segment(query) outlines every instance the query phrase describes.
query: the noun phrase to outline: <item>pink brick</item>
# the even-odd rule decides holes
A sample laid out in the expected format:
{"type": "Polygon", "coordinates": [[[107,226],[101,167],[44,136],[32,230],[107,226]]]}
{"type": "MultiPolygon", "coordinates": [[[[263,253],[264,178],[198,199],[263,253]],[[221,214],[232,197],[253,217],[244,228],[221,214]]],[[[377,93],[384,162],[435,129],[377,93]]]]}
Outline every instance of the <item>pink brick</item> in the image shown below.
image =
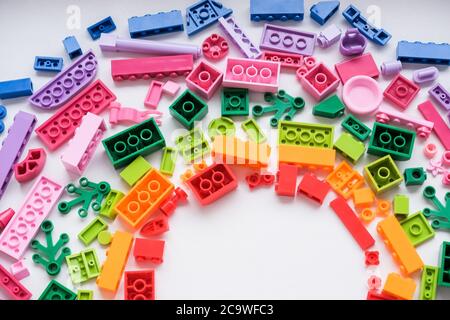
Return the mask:
{"type": "Polygon", "coordinates": [[[13,276],[19,281],[29,276],[31,274],[26,266],[25,267],[24,260],[22,259],[11,265],[10,269],[13,276]]]}
{"type": "Polygon", "coordinates": [[[150,85],[148,90],[147,95],[144,101],[144,105],[147,107],[152,108],[157,108],[162,96],[163,90],[163,83],[159,81],[153,80],[150,85]]]}
{"type": "Polygon", "coordinates": [[[31,298],[32,294],[12,275],[0,264],[0,288],[3,288],[10,298],[14,300],[28,300],[31,298]]]}
{"type": "Polygon", "coordinates": [[[398,74],[392,81],[386,89],[383,94],[385,98],[391,102],[396,106],[400,107],[403,110],[407,108],[418,93],[420,91],[420,87],[415,84],[400,74],[398,74]]]}
{"type": "Polygon", "coordinates": [[[337,89],[339,85],[339,80],[322,62],[307,72],[300,80],[303,89],[313,96],[317,100],[321,100],[337,89]]]}
{"type": "Polygon", "coordinates": [[[418,109],[422,114],[425,119],[434,123],[433,130],[442,144],[446,150],[450,150],[450,129],[444,121],[435,107],[431,102],[427,100],[423,103],[418,105],[418,109]]]}
{"type": "Polygon", "coordinates": [[[209,100],[214,94],[220,86],[222,82],[223,76],[222,72],[215,68],[210,64],[206,63],[208,62],[201,61],[199,65],[188,75],[186,79],[186,83],[187,87],[204,98],[209,100]]]}
{"type": "Polygon", "coordinates": [[[378,78],[379,74],[379,70],[371,54],[367,53],[360,56],[358,56],[349,60],[346,60],[335,65],[336,72],[344,85],[350,78],[359,75],[363,75],[368,76],[372,78],[378,78]]]}
{"type": "Polygon", "coordinates": [[[163,88],[163,93],[167,94],[173,97],[174,96],[177,94],[180,88],[180,85],[173,81],[169,80],[163,85],[162,90],[163,88]]]}

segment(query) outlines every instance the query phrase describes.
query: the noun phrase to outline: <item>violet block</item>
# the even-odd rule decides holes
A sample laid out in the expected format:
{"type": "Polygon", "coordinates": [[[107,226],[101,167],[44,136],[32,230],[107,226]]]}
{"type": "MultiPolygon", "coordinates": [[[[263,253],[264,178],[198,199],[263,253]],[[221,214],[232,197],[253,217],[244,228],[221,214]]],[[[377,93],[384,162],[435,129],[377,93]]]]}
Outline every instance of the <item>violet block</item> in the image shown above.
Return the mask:
{"type": "Polygon", "coordinates": [[[262,34],[260,45],[261,50],[262,49],[299,54],[306,56],[310,56],[313,55],[316,42],[316,35],[315,33],[300,31],[296,29],[283,27],[269,24],[265,24],[262,34]]]}
{"type": "Polygon", "coordinates": [[[439,106],[448,111],[450,111],[450,93],[439,83],[435,85],[428,91],[429,94],[439,106]]]}
{"type": "Polygon", "coordinates": [[[220,25],[225,32],[230,38],[237,46],[244,55],[246,57],[252,59],[257,59],[263,54],[252,42],[244,32],[237,24],[235,19],[231,16],[227,18],[220,17],[219,20],[220,25]]]}
{"type": "Polygon", "coordinates": [[[367,45],[367,40],[356,28],[352,28],[347,30],[341,40],[340,47],[340,52],[345,56],[359,55],[363,53],[367,45]]]}

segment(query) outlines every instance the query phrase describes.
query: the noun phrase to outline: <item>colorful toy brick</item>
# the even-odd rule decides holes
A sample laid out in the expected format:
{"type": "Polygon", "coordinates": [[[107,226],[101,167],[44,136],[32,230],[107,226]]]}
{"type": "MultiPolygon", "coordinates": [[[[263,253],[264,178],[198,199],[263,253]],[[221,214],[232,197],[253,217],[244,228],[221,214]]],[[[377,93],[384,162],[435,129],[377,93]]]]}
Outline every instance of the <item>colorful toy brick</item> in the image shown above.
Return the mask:
{"type": "Polygon", "coordinates": [[[159,172],[160,170],[160,172],[169,176],[172,176],[175,169],[176,161],[178,153],[176,149],[174,148],[168,147],[164,147],[163,150],[163,154],[161,160],[159,172]]]}
{"type": "Polygon", "coordinates": [[[205,137],[202,130],[199,128],[195,128],[185,134],[178,136],[175,140],[176,145],[186,163],[194,162],[196,160],[200,158],[204,158],[208,155],[210,151],[210,147],[208,142],[205,137]]]}
{"type": "Polygon", "coordinates": [[[145,156],[163,148],[165,145],[165,140],[154,118],[151,118],[126,129],[118,133],[103,140],[102,143],[111,162],[116,169],[127,165],[140,155],[145,156]]]}
{"type": "Polygon", "coordinates": [[[311,6],[310,11],[310,17],[316,22],[321,25],[324,25],[337,11],[339,9],[340,3],[339,1],[321,1],[311,6]]]}
{"type": "Polygon", "coordinates": [[[400,74],[398,74],[384,91],[384,97],[395,105],[399,107],[403,110],[407,108],[418,93],[420,91],[420,87],[415,84],[400,74]]]}
{"type": "Polygon", "coordinates": [[[76,294],[61,284],[57,281],[53,279],[49,283],[45,290],[43,291],[38,300],[75,300],[77,296],[76,294]]]}
{"type": "Polygon", "coordinates": [[[166,215],[162,214],[154,218],[149,219],[147,223],[146,222],[140,231],[141,234],[145,236],[155,236],[160,235],[168,231],[169,231],[168,217],[166,215]]]}
{"type": "Polygon", "coordinates": [[[124,198],[123,197],[115,207],[120,218],[130,226],[133,228],[137,228],[155,212],[160,206],[171,194],[174,188],[173,184],[163,175],[157,170],[152,168],[143,178],[139,180],[124,198]]]}
{"type": "Polygon", "coordinates": [[[345,199],[339,196],[337,198],[330,202],[330,206],[350,233],[354,239],[358,244],[362,250],[367,250],[375,244],[375,241],[354,212],[347,203],[345,199]]]}
{"type": "Polygon", "coordinates": [[[21,259],[11,265],[10,268],[11,273],[16,279],[20,281],[29,276],[30,274],[29,270],[25,264],[24,263],[24,259],[21,259]]]}
{"type": "Polygon", "coordinates": [[[216,22],[221,17],[227,17],[233,13],[233,10],[228,8],[224,6],[219,2],[215,0],[199,0],[198,2],[186,8],[186,27],[187,35],[191,36],[207,28],[216,22]]]}
{"type": "Polygon", "coordinates": [[[113,101],[115,102],[111,102],[109,109],[110,113],[109,114],[109,120],[110,124],[115,125],[119,123],[131,124],[135,124],[140,123],[150,118],[154,118],[158,126],[162,124],[161,119],[163,112],[156,110],[138,110],[133,108],[127,107],[123,107],[119,102],[113,101]]]}
{"type": "Polygon", "coordinates": [[[410,278],[403,278],[398,274],[394,273],[390,273],[387,277],[385,284],[383,288],[383,293],[393,296],[399,299],[406,300],[412,300],[416,288],[416,284],[414,280],[410,278]]]}
{"type": "Polygon", "coordinates": [[[36,56],[35,59],[34,66],[34,70],[38,71],[51,72],[60,72],[63,68],[63,58],[56,57],[52,57],[36,56]]]}
{"type": "Polygon", "coordinates": [[[303,58],[303,56],[298,54],[286,53],[274,51],[263,51],[261,59],[263,60],[275,62],[280,62],[282,68],[292,69],[296,70],[304,65],[303,58]]]}
{"type": "Polygon", "coordinates": [[[437,289],[438,281],[439,268],[433,266],[425,265],[422,272],[421,282],[419,294],[419,300],[436,300],[436,293],[437,289]]]}
{"type": "Polygon", "coordinates": [[[417,185],[422,185],[427,178],[427,177],[426,173],[422,167],[418,167],[414,168],[406,168],[403,174],[406,186],[417,185]]]}
{"type": "Polygon", "coordinates": [[[189,130],[193,129],[196,121],[199,121],[205,117],[208,112],[208,105],[198,96],[188,89],[187,89],[170,105],[169,110],[170,114],[177,120],[186,128],[189,130]]]}
{"type": "Polygon", "coordinates": [[[66,257],[66,261],[68,266],[68,270],[72,281],[75,284],[82,283],[97,277],[100,273],[100,265],[95,249],[87,249],[75,254],[66,257]]]}
{"type": "Polygon", "coordinates": [[[161,12],[154,14],[147,14],[143,16],[139,17],[135,16],[128,19],[128,24],[130,36],[132,38],[140,38],[155,35],[166,34],[166,33],[183,31],[184,29],[183,20],[182,15],[180,10],[174,10],[167,12],[161,12]]]}
{"type": "Polygon", "coordinates": [[[404,218],[409,215],[409,197],[405,195],[397,194],[394,196],[393,205],[393,211],[397,218],[404,218]]]}
{"type": "Polygon", "coordinates": [[[278,145],[282,144],[309,147],[332,148],[333,144],[334,131],[334,127],[329,125],[316,124],[287,121],[281,121],[279,124],[279,132],[278,145]]]}
{"type": "Polygon", "coordinates": [[[63,44],[66,52],[69,55],[70,59],[74,59],[82,55],[83,53],[81,48],[75,36],[68,36],[63,40],[63,44]]]}
{"type": "Polygon", "coordinates": [[[358,75],[364,75],[376,79],[379,75],[379,70],[371,53],[366,53],[359,56],[353,58],[349,60],[345,60],[339,63],[335,64],[335,69],[342,83],[344,84],[351,78],[358,75]]]}
{"type": "Polygon", "coordinates": [[[78,290],[77,292],[77,296],[76,300],[93,300],[93,298],[94,294],[92,290],[78,290]]]}
{"type": "Polygon", "coordinates": [[[278,146],[278,159],[279,163],[284,163],[296,165],[300,168],[304,168],[310,170],[316,170],[320,169],[326,171],[333,171],[336,155],[336,151],[333,149],[317,147],[302,146],[282,144],[278,146]]]}
{"type": "Polygon", "coordinates": [[[391,253],[395,261],[399,266],[401,273],[408,276],[417,271],[421,270],[424,264],[414,247],[403,230],[395,215],[391,215],[377,224],[377,231],[383,240],[386,246],[391,253]]]}
{"type": "Polygon", "coordinates": [[[428,92],[429,94],[434,100],[443,110],[450,111],[450,93],[439,83],[437,83],[437,84],[431,87],[428,92]]]}
{"type": "Polygon", "coordinates": [[[355,207],[355,208],[360,209],[369,207],[373,205],[375,201],[375,197],[371,189],[369,188],[361,188],[353,191],[353,200],[355,207]]]}
{"type": "Polygon", "coordinates": [[[275,181],[275,176],[272,174],[267,174],[269,173],[264,174],[260,174],[257,172],[254,173],[246,176],[245,179],[250,189],[251,190],[252,190],[258,186],[272,186],[275,181]]]}
{"type": "Polygon", "coordinates": [[[379,259],[379,251],[365,251],[365,263],[366,267],[369,266],[378,266],[380,262],[379,259]]]}
{"type": "Polygon", "coordinates": [[[298,194],[302,194],[316,202],[322,204],[324,200],[330,189],[330,185],[325,181],[318,179],[314,174],[310,173],[306,173],[303,177],[301,181],[298,186],[297,191],[298,194]]]}
{"type": "Polygon", "coordinates": [[[114,81],[145,79],[156,78],[183,76],[187,76],[193,69],[193,56],[190,54],[184,55],[161,56],[129,59],[115,60],[111,60],[111,73],[114,81]]]}
{"type": "Polygon", "coordinates": [[[115,209],[116,204],[124,197],[124,194],[120,191],[112,189],[111,189],[101,206],[99,213],[100,216],[106,217],[110,219],[115,219],[117,212],[115,209]]]}
{"type": "Polygon", "coordinates": [[[12,80],[0,82],[0,99],[6,100],[7,99],[17,98],[22,97],[29,96],[33,94],[33,85],[30,78],[26,78],[22,79],[12,80]]]}
{"type": "Polygon", "coordinates": [[[263,143],[267,141],[267,138],[264,133],[260,127],[254,119],[251,118],[241,123],[241,126],[248,136],[249,140],[258,143],[263,143]]]}
{"type": "Polygon", "coordinates": [[[142,270],[138,271],[125,271],[124,289],[125,293],[124,300],[155,300],[154,270],[142,270]]]}
{"type": "Polygon", "coordinates": [[[280,196],[284,196],[295,197],[296,191],[296,183],[297,179],[298,169],[295,165],[287,164],[279,164],[279,167],[276,176],[275,188],[275,192],[280,196]]]}
{"type": "Polygon", "coordinates": [[[369,128],[362,122],[357,118],[351,114],[350,114],[342,121],[341,126],[345,129],[355,137],[361,141],[364,141],[370,136],[371,132],[370,128],[369,128]]]}
{"type": "Polygon", "coordinates": [[[161,204],[160,209],[160,210],[165,216],[170,217],[174,212],[177,207],[180,203],[186,203],[187,201],[188,196],[186,192],[182,189],[180,187],[176,187],[171,197],[161,204]]]}
{"type": "Polygon", "coordinates": [[[346,56],[361,55],[365,50],[367,45],[367,41],[365,37],[359,32],[357,28],[351,28],[346,31],[341,40],[339,48],[342,55],[346,56]]]}
{"type": "Polygon", "coordinates": [[[249,112],[249,94],[248,89],[234,88],[223,88],[221,95],[221,116],[248,116],[249,112]]]}
{"type": "Polygon", "coordinates": [[[222,82],[223,77],[223,73],[210,64],[203,61],[202,60],[186,78],[186,84],[188,88],[195,92],[202,97],[208,100],[211,98],[220,86],[222,82]]]}
{"type": "Polygon", "coordinates": [[[389,295],[383,293],[379,293],[373,290],[368,291],[368,292],[366,300],[399,300],[389,295]]]}
{"type": "Polygon", "coordinates": [[[365,145],[361,141],[357,140],[349,133],[343,132],[340,136],[334,143],[333,147],[338,152],[344,157],[350,161],[354,164],[361,158],[365,151],[365,145]]]}
{"type": "Polygon", "coordinates": [[[6,117],[7,113],[7,110],[5,106],[1,105],[0,106],[0,134],[4,132],[5,128],[5,125],[3,121],[2,120],[6,117]]]}
{"type": "Polygon", "coordinates": [[[361,12],[353,5],[349,5],[342,13],[344,17],[352,26],[356,28],[368,39],[372,41],[376,44],[384,46],[390,40],[392,36],[388,32],[383,29],[378,29],[368,23],[367,19],[361,15],[361,12]]]}
{"type": "Polygon", "coordinates": [[[340,117],[344,115],[345,106],[341,100],[337,95],[333,95],[318,104],[313,107],[313,115],[332,119],[340,117]]]}
{"type": "Polygon", "coordinates": [[[174,81],[168,80],[163,84],[162,89],[163,93],[170,95],[172,97],[176,96],[180,88],[180,85],[174,81]]]}
{"type": "Polygon", "coordinates": [[[345,161],[343,161],[327,176],[326,180],[330,185],[335,192],[346,199],[353,195],[353,193],[363,185],[364,185],[364,178],[345,161]]]}
{"type": "Polygon", "coordinates": [[[436,67],[433,66],[420,69],[414,71],[413,76],[413,82],[419,85],[428,83],[433,82],[437,79],[439,75],[439,71],[436,67]]]}
{"type": "Polygon", "coordinates": [[[96,80],[82,91],[68,103],[62,107],[52,116],[35,130],[42,143],[51,151],[55,150],[72,138],[76,130],[81,124],[81,119],[89,112],[98,115],[110,105],[110,103],[116,100],[116,96],[111,92],[101,80],[96,80]]]}
{"type": "Polygon", "coordinates": [[[260,48],[263,49],[298,54],[306,56],[313,56],[316,39],[316,34],[310,32],[300,31],[296,29],[290,28],[269,24],[265,24],[264,27],[260,43],[260,48]]]}
{"type": "Polygon", "coordinates": [[[11,220],[14,215],[15,215],[15,211],[13,209],[9,208],[2,212],[0,212],[0,231],[2,231],[8,224],[11,220]]]}
{"type": "Polygon", "coordinates": [[[229,167],[225,164],[213,164],[205,169],[205,170],[198,173],[186,181],[187,186],[189,187],[200,204],[204,206],[216,201],[237,188],[237,179],[229,167]]]}
{"type": "MultiPolygon", "coordinates": [[[[73,97],[85,87],[94,80],[97,70],[97,60],[95,55],[91,50],[86,53],[58,74],[51,80],[32,95],[28,100],[34,106],[45,110],[54,109],[62,106],[70,102],[73,97]]],[[[91,99],[96,100],[100,98],[99,94],[95,94],[91,99]]]]}
{"type": "Polygon", "coordinates": [[[87,225],[78,235],[79,240],[86,246],[87,246],[93,242],[98,236],[98,234],[102,231],[107,230],[108,226],[104,220],[99,217],[97,217],[87,225]]]}
{"type": "Polygon", "coordinates": [[[46,162],[46,158],[47,154],[43,148],[37,148],[33,149],[29,149],[27,155],[23,161],[18,163],[14,166],[14,174],[16,179],[19,183],[23,183],[32,180],[38,176],[42,171],[44,167],[46,162]]]}
{"type": "Polygon", "coordinates": [[[271,21],[276,20],[285,21],[290,20],[299,21],[303,20],[304,16],[304,0],[277,0],[269,2],[262,0],[250,0],[250,20],[258,22],[264,20],[271,21]]]}
{"type": "Polygon", "coordinates": [[[0,266],[0,279],[3,281],[0,281],[0,286],[10,299],[17,300],[29,300],[33,294],[29,290],[24,287],[20,282],[1,265],[0,266]]]}
{"type": "Polygon", "coordinates": [[[397,45],[397,50],[396,52],[398,60],[404,63],[434,64],[439,65],[450,65],[450,45],[446,43],[437,44],[432,42],[426,43],[421,42],[417,41],[413,42],[403,41],[399,41],[397,45]]]}
{"type": "Polygon", "coordinates": [[[304,90],[313,96],[317,100],[321,100],[336,90],[339,85],[339,80],[322,62],[307,72],[301,79],[301,84],[304,90]]]}
{"type": "Polygon", "coordinates": [[[441,246],[440,253],[439,267],[438,284],[440,286],[446,287],[450,287],[450,269],[449,265],[450,257],[450,242],[448,242],[444,241],[441,246]]]}
{"type": "Polygon", "coordinates": [[[254,45],[247,35],[237,23],[235,18],[231,16],[226,18],[220,17],[218,20],[220,25],[223,30],[238,48],[243,55],[247,58],[252,59],[257,59],[261,57],[261,52],[258,47],[254,45]]]}
{"type": "Polygon", "coordinates": [[[326,28],[320,31],[319,35],[317,37],[317,45],[322,48],[325,49],[330,47],[335,44],[340,40],[342,32],[341,29],[334,24],[333,24],[331,25],[330,25],[326,28]]]}
{"type": "Polygon", "coordinates": [[[390,61],[384,62],[381,64],[380,68],[382,75],[386,77],[393,76],[394,76],[401,72],[402,68],[402,64],[401,61],[395,60],[394,61],[390,61]]]}
{"type": "Polygon", "coordinates": [[[223,37],[219,35],[214,33],[203,41],[202,46],[202,50],[203,54],[207,59],[215,61],[220,60],[225,57],[228,53],[228,43],[223,37]]]}
{"type": "Polygon", "coordinates": [[[246,88],[253,91],[264,92],[270,92],[275,93],[278,89],[279,85],[280,67],[280,63],[268,61],[250,59],[236,58],[227,58],[226,69],[223,81],[223,87],[246,88]]]}
{"type": "Polygon", "coordinates": [[[88,27],[87,30],[93,40],[96,40],[100,38],[102,33],[109,33],[115,30],[116,30],[116,25],[110,15],[109,17],[105,18],[98,22],[88,27]]]}
{"type": "Polygon", "coordinates": [[[120,175],[123,180],[131,187],[137,183],[152,167],[150,163],[143,158],[142,156],[139,156],[131,162],[125,169],[121,171],[120,175]]]}
{"type": "Polygon", "coordinates": [[[134,257],[137,262],[141,262],[148,261],[154,264],[161,264],[163,261],[163,257],[165,241],[161,240],[145,239],[140,238],[136,238],[135,240],[133,252],[134,257]]]}
{"type": "Polygon", "coordinates": [[[372,131],[372,135],[368,147],[368,152],[369,154],[381,156],[389,154],[394,160],[408,160],[411,158],[416,134],[415,132],[381,123],[375,122],[372,131]]]}
{"type": "Polygon", "coordinates": [[[365,166],[364,171],[366,178],[369,184],[375,192],[377,194],[384,192],[397,186],[404,180],[398,168],[390,155],[386,155],[365,166]]]}
{"type": "Polygon", "coordinates": [[[433,130],[442,144],[446,150],[450,150],[450,129],[444,121],[432,103],[428,100],[418,105],[418,109],[426,120],[433,122],[434,124],[433,130]]]}
{"type": "Polygon", "coordinates": [[[163,82],[152,80],[152,81],[149,87],[146,97],[144,101],[144,105],[147,107],[155,109],[157,108],[162,96],[164,84],[163,82]]]}
{"type": "MultiPolygon", "coordinates": [[[[400,222],[401,226],[405,232],[412,244],[416,247],[426,241],[434,237],[435,236],[435,232],[429,224],[424,215],[420,211],[416,213],[411,215],[410,215],[404,219],[400,222]]],[[[395,214],[395,208],[394,211],[395,214]]]]}
{"type": "Polygon", "coordinates": [[[17,260],[21,258],[30,243],[36,234],[41,224],[46,218],[62,194],[63,188],[58,184],[45,177],[41,176],[35,183],[26,197],[21,207],[14,216],[0,235],[0,251],[17,260]]]}
{"type": "Polygon", "coordinates": [[[234,136],[236,131],[235,125],[233,121],[229,118],[225,117],[222,117],[211,120],[208,126],[208,134],[211,140],[214,140],[216,136],[220,135],[229,136],[234,136]]]}

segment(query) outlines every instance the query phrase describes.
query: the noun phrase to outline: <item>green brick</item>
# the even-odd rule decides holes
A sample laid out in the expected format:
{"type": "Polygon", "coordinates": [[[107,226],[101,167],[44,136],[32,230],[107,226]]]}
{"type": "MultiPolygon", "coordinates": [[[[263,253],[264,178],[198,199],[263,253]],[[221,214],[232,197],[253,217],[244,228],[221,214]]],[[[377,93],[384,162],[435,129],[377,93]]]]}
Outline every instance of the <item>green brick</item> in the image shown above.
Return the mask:
{"type": "Polygon", "coordinates": [[[166,147],[163,150],[163,154],[161,159],[160,168],[160,172],[167,175],[172,176],[175,169],[177,156],[178,154],[176,148],[166,147]]]}
{"type": "Polygon", "coordinates": [[[440,286],[446,287],[450,287],[450,242],[446,242],[444,241],[441,246],[439,271],[438,284],[440,286]]]}
{"type": "Polygon", "coordinates": [[[84,282],[97,277],[100,273],[101,267],[95,249],[88,249],[78,253],[67,256],[66,259],[70,276],[73,283],[76,284],[84,282]]]}
{"type": "Polygon", "coordinates": [[[406,186],[417,185],[421,185],[426,181],[427,177],[426,173],[422,167],[418,167],[414,168],[406,168],[403,174],[406,186]]]}
{"type": "Polygon", "coordinates": [[[124,197],[124,193],[121,193],[123,192],[116,190],[112,189],[106,197],[101,206],[99,213],[100,215],[108,218],[114,220],[117,214],[117,213],[115,209],[116,204],[124,197]]]}
{"type": "Polygon", "coordinates": [[[224,117],[214,119],[209,123],[208,128],[208,133],[209,137],[213,140],[215,136],[222,135],[230,136],[234,136],[236,130],[234,122],[230,118],[224,117]]]}
{"type": "Polygon", "coordinates": [[[221,116],[249,116],[249,93],[248,89],[234,88],[223,88],[221,95],[221,116]]]}
{"type": "Polygon", "coordinates": [[[176,137],[175,141],[177,148],[181,154],[186,163],[190,163],[200,158],[205,158],[209,155],[210,151],[210,147],[208,141],[206,140],[202,130],[199,128],[195,128],[183,135],[176,137]]]}
{"type": "Polygon", "coordinates": [[[345,106],[343,103],[337,95],[334,95],[324,100],[315,106],[313,108],[313,115],[332,119],[340,117],[344,115],[345,106]]]}
{"type": "Polygon", "coordinates": [[[403,229],[413,245],[417,246],[430,239],[435,236],[435,232],[429,224],[422,212],[418,212],[407,217],[403,220],[400,223],[403,229]]]}
{"type": "Polygon", "coordinates": [[[369,184],[377,195],[398,186],[404,180],[398,168],[393,160],[390,155],[387,155],[381,158],[380,158],[364,167],[364,172],[367,180],[369,184]]]}
{"type": "Polygon", "coordinates": [[[419,297],[420,300],[436,300],[436,294],[438,282],[439,267],[425,265],[423,268],[422,273],[419,297]]]}
{"type": "Polygon", "coordinates": [[[370,141],[368,147],[368,153],[374,155],[383,156],[388,154],[391,155],[394,160],[400,160],[404,161],[410,159],[412,154],[416,133],[412,131],[381,123],[375,122],[373,127],[370,141]]]}
{"type": "Polygon", "coordinates": [[[144,121],[103,140],[102,143],[110,160],[115,168],[119,168],[127,165],[140,155],[145,156],[165,147],[165,140],[154,119],[152,118],[144,121]]]}
{"type": "Polygon", "coordinates": [[[343,156],[354,164],[361,158],[365,151],[365,144],[360,141],[355,139],[351,134],[343,132],[339,138],[338,138],[334,144],[334,148],[338,152],[343,156]]]}
{"type": "Polygon", "coordinates": [[[55,280],[51,280],[46,288],[40,296],[38,300],[75,300],[77,296],[76,294],[55,280]]]}
{"type": "Polygon", "coordinates": [[[93,300],[93,291],[91,290],[78,290],[77,295],[77,300],[93,300]]]}
{"type": "Polygon", "coordinates": [[[329,125],[325,125],[285,121],[279,121],[279,144],[295,145],[302,146],[313,147],[332,148],[333,144],[333,139],[334,127],[329,125]]]}
{"type": "Polygon", "coordinates": [[[100,232],[107,229],[108,225],[99,217],[97,217],[87,225],[78,235],[78,237],[86,246],[93,242],[97,237],[100,232]]]}
{"type": "Polygon", "coordinates": [[[150,163],[143,158],[142,156],[139,156],[128,165],[120,174],[121,178],[130,186],[132,186],[138,182],[152,167],[150,163]]]}
{"type": "Polygon", "coordinates": [[[405,195],[402,195],[398,194],[394,196],[393,203],[393,210],[395,215],[401,217],[405,217],[410,214],[409,213],[409,197],[405,195]]]}
{"type": "Polygon", "coordinates": [[[185,128],[189,130],[193,129],[195,122],[199,121],[205,117],[208,112],[208,105],[198,96],[188,89],[186,89],[172,104],[169,108],[169,111],[172,116],[182,124],[185,128]]]}
{"type": "Polygon", "coordinates": [[[267,141],[267,139],[264,133],[260,127],[254,119],[250,118],[242,123],[241,126],[248,136],[249,140],[250,140],[257,143],[262,143],[266,141],[267,141]]]}
{"type": "Polygon", "coordinates": [[[361,141],[365,141],[370,135],[371,131],[366,125],[357,118],[350,114],[342,121],[341,125],[344,129],[361,141]]]}

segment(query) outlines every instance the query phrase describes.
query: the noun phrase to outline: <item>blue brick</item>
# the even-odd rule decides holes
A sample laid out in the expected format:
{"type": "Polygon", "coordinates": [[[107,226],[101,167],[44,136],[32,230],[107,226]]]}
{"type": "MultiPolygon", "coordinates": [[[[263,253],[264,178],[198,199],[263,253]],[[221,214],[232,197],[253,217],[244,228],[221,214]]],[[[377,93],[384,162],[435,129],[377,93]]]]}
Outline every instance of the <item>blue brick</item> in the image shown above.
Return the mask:
{"type": "Polygon", "coordinates": [[[336,13],[339,8],[340,4],[340,1],[321,1],[313,5],[310,9],[310,17],[315,21],[321,25],[323,25],[336,13]]]}
{"type": "Polygon", "coordinates": [[[65,49],[71,59],[73,59],[83,54],[80,46],[77,40],[74,36],[69,36],[64,39],[63,42],[65,49]]]}
{"type": "Polygon", "coordinates": [[[5,118],[7,114],[7,110],[6,107],[5,107],[2,105],[0,105],[0,120],[4,119],[5,118]]]}
{"type": "Polygon", "coordinates": [[[33,94],[33,86],[30,78],[23,78],[25,79],[12,80],[8,81],[0,82],[0,99],[8,99],[20,97],[29,96],[33,94]]]}
{"type": "Polygon", "coordinates": [[[89,33],[93,40],[97,40],[101,37],[101,33],[109,33],[115,30],[116,30],[116,26],[111,16],[108,17],[94,24],[87,28],[88,33],[89,33]]]}
{"type": "Polygon", "coordinates": [[[217,22],[220,17],[227,17],[233,13],[233,10],[228,8],[224,7],[220,2],[212,0],[201,0],[196,3],[190,6],[186,10],[186,27],[187,35],[191,36],[205,29],[210,26],[214,23],[217,22]]]}
{"type": "Polygon", "coordinates": [[[52,57],[36,56],[35,58],[34,69],[37,71],[58,72],[62,71],[63,65],[63,58],[56,57],[52,57]]]}
{"type": "Polygon", "coordinates": [[[169,12],[160,12],[156,14],[149,14],[139,17],[132,17],[128,19],[129,30],[131,38],[138,38],[167,33],[173,32],[184,31],[183,20],[180,10],[173,10],[169,12]]]}
{"type": "Polygon", "coordinates": [[[437,65],[450,65],[450,45],[446,43],[439,44],[433,43],[412,42],[404,41],[399,41],[397,47],[397,59],[404,63],[436,64],[437,65]]]}
{"type": "Polygon", "coordinates": [[[4,132],[5,126],[3,122],[3,121],[0,120],[0,134],[4,132]]]}
{"type": "Polygon", "coordinates": [[[285,21],[290,20],[299,21],[303,20],[304,16],[304,0],[250,0],[250,20],[259,22],[257,21],[265,20],[269,21],[278,20],[285,21]]]}
{"type": "Polygon", "coordinates": [[[361,34],[362,34],[367,38],[375,43],[379,45],[384,45],[390,40],[392,36],[387,32],[383,29],[378,29],[368,23],[367,19],[362,16],[360,11],[353,5],[349,5],[342,13],[344,17],[351,25],[359,30],[361,34]]]}

